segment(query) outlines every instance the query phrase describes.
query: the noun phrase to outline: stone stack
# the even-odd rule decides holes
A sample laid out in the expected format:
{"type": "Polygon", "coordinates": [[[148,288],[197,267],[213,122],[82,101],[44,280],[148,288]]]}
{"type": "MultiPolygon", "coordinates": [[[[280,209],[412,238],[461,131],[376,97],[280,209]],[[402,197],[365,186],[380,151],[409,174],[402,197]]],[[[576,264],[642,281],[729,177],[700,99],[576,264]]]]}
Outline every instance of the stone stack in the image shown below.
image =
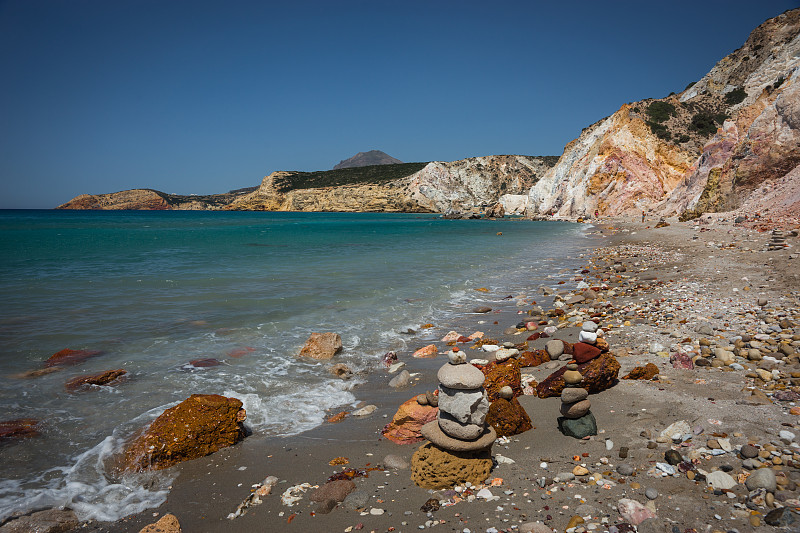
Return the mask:
{"type": "Polygon", "coordinates": [[[783,250],[786,246],[786,237],[781,230],[776,228],[771,233],[771,238],[767,246],[767,251],[783,250]]]}
{"type": "Polygon", "coordinates": [[[486,479],[492,466],[491,447],[497,436],[495,430],[485,423],[490,404],[483,386],[484,374],[476,367],[466,362],[466,354],[456,347],[448,354],[449,362],[442,366],[437,375],[440,384],[438,402],[439,411],[437,419],[423,426],[421,433],[429,442],[416,451],[412,459],[412,478],[416,484],[424,488],[437,489],[448,488],[468,481],[478,485],[486,479]]]}
{"type": "Polygon", "coordinates": [[[560,410],[562,416],[558,419],[559,430],[565,435],[580,439],[590,435],[597,435],[596,420],[590,410],[591,404],[588,398],[588,391],[580,386],[583,378],[576,363],[567,364],[567,368],[563,375],[565,386],[561,394],[562,404],[560,410]]]}

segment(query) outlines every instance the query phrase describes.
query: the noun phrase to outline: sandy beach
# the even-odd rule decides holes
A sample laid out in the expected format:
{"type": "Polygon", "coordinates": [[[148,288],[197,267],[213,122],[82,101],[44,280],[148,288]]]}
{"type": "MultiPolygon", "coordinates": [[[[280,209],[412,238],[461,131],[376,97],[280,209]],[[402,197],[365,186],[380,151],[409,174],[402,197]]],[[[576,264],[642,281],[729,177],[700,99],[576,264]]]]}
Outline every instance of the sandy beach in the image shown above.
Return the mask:
{"type": "MultiPolygon", "coordinates": [[[[620,379],[635,367],[654,364],[659,376],[648,380],[619,379],[614,387],[589,397],[599,434],[580,441],[558,432],[559,398],[518,397],[535,429],[496,442],[491,450],[496,462],[487,482],[491,498],[475,497],[481,486],[462,493],[426,490],[412,483],[409,468],[382,468],[388,455],[400,456],[407,464],[421,444],[397,445],[380,434],[401,403],[437,387],[436,370],[446,362],[446,342],[435,341],[441,355],[432,359],[412,359],[410,352],[397,354],[413,377],[412,385],[397,390],[387,386],[393,375],[377,373],[355,392],[364,404],[378,407],[372,415],[361,418],[350,416],[294,437],[267,439],[254,434],[237,445],[176,467],[180,472],[164,505],[114,523],[86,522],[80,531],[137,531],[168,513],[177,516],[183,531],[348,531],[402,532],[434,528],[438,531],[629,531],[630,517],[620,515],[620,500],[636,500],[652,517],[638,525],[638,531],[785,531],[800,527],[793,509],[800,506],[800,434],[795,427],[800,409],[800,269],[797,234],[787,236],[787,249],[765,251],[771,234],[733,223],[733,217],[719,214],[686,223],[668,219],[670,226],[655,228],[655,220],[604,220],[594,228],[599,247],[579,260],[583,266],[573,277],[599,288],[597,300],[563,305],[567,316],[597,317],[620,367],[620,379]],[[355,477],[356,491],[328,513],[308,501],[312,489],[294,491],[301,498],[291,507],[281,501],[282,493],[298,485],[318,486],[344,468],[365,469],[367,477],[355,477]],[[263,501],[232,521],[226,517],[269,475],[280,480],[263,501]],[[749,491],[745,481],[759,466],[773,471],[776,486],[749,491]],[[680,351],[695,359],[692,369],[674,368],[670,358],[680,351]],[[689,433],[674,440],[664,429],[685,420],[689,433]],[[714,489],[709,480],[719,478],[718,471],[732,478],[733,486],[714,489]],[[664,457],[672,449],[682,455],[682,462],[672,468],[664,457]],[[420,510],[432,497],[440,502],[438,510],[420,510]],[[347,465],[328,464],[343,456],[347,465]],[[537,520],[550,529],[532,529],[537,520]],[[752,447],[756,457],[743,459],[752,447]]],[[[454,330],[463,336],[482,330],[486,337],[522,344],[529,333],[513,328],[528,309],[499,294],[490,314],[466,313],[453,322],[418,331],[416,350],[454,330]]],[[[554,338],[577,343],[580,321],[553,321],[562,325],[552,338],[529,342],[531,350],[554,338]]],[[[555,361],[521,370],[540,382],[567,361],[555,361]]],[[[545,310],[554,302],[532,286],[529,292],[545,310]]],[[[578,290],[556,297],[568,301],[578,290]]],[[[481,353],[465,348],[470,358],[481,353]]]]}

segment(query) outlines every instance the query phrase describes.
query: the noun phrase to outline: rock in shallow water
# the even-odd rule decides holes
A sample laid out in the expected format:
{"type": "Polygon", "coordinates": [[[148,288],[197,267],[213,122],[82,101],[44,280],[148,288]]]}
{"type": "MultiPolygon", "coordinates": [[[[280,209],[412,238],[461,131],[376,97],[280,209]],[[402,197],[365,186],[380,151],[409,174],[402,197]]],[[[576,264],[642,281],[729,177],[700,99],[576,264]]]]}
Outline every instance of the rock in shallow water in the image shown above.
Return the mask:
{"type": "Polygon", "coordinates": [[[310,336],[301,350],[299,354],[302,357],[308,357],[314,359],[331,359],[337,353],[342,350],[342,343],[340,335],[332,332],[319,333],[314,332],[310,336]]]}

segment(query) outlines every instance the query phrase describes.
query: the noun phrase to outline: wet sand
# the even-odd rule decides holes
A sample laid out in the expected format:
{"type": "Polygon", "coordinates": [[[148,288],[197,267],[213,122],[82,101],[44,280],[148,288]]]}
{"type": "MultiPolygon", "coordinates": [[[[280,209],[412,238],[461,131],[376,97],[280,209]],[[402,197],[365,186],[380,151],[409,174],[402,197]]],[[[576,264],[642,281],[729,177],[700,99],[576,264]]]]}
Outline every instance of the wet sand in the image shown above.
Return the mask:
{"type": "MultiPolygon", "coordinates": [[[[790,357],[774,366],[785,379],[770,384],[749,376],[760,363],[736,358],[742,369],[697,367],[691,370],[675,369],[669,362],[669,345],[696,345],[702,337],[727,346],[731,337],[759,328],[757,313],[786,317],[792,324],[785,334],[800,334],[800,259],[789,257],[798,252],[798,237],[788,237],[792,248],[773,252],[763,251],[770,236],[720,221],[700,225],[670,220],[671,226],[656,229],[635,220],[614,220],[597,227],[599,249],[579,260],[589,271],[587,278],[599,273],[618,289],[613,294],[601,290],[601,326],[621,366],[620,378],[636,366],[653,363],[660,369],[659,379],[648,381],[620,380],[616,386],[590,397],[600,434],[585,441],[563,436],[557,429],[559,398],[519,397],[535,428],[494,446],[492,451],[516,462],[497,464],[490,477],[503,479],[489,489],[499,499],[452,502],[451,495],[419,488],[410,480],[410,469],[370,471],[368,477],[355,480],[358,489],[369,493],[369,502],[362,511],[338,507],[326,514],[316,513],[306,497],[291,507],[281,504],[280,493],[297,484],[321,485],[342,467],[327,464],[336,457],[347,457],[348,467],[367,468],[382,464],[389,453],[408,460],[420,444],[400,446],[382,437],[380,431],[403,401],[437,386],[435,373],[447,358],[411,359],[410,352],[397,354],[415,376],[412,386],[397,391],[388,387],[389,375],[376,374],[355,392],[360,399],[379,408],[370,417],[351,417],[287,439],[250,436],[238,445],[178,466],[180,473],[166,502],[161,507],[113,523],[85,523],[80,531],[136,531],[168,512],[177,516],[184,531],[414,531],[435,527],[439,531],[515,531],[524,523],[540,521],[561,532],[575,516],[598,531],[624,521],[617,508],[620,498],[634,499],[655,509],[657,526],[704,531],[776,531],[763,520],[774,506],[797,506],[799,475],[791,457],[799,448],[777,438],[780,430],[796,431],[797,416],[788,412],[795,402],[770,401],[773,390],[798,388],[800,365],[790,357]],[[729,491],[714,493],[705,482],[688,479],[686,475],[664,476],[653,469],[673,443],[656,441],[661,430],[682,419],[698,432],[688,445],[675,447],[684,454],[707,445],[708,439],[728,438],[735,447],[752,441],[763,451],[773,446],[783,460],[773,468],[787,480],[777,504],[746,507],[747,491],[741,483],[729,491]],[[281,480],[263,502],[235,520],[225,519],[250,493],[252,485],[272,475],[281,480]],[[557,483],[552,478],[581,464],[595,475],[557,483]],[[431,497],[447,502],[437,511],[426,513],[419,509],[431,497]],[[627,267],[616,279],[607,268],[617,260],[627,267]],[[622,476],[615,470],[621,462],[635,467],[634,475],[622,476]],[[703,322],[714,328],[711,334],[699,334],[695,328],[703,322]],[[650,353],[652,343],[661,343],[666,352],[650,353]],[[644,495],[648,487],[658,492],[652,501],[644,495]],[[628,458],[620,458],[620,447],[628,447],[628,458]],[[764,307],[757,305],[758,297],[768,300],[764,307]]],[[[467,312],[452,322],[422,331],[408,344],[416,349],[435,341],[441,353],[447,348],[439,339],[452,329],[466,336],[477,330],[500,341],[523,342],[526,336],[503,333],[520,321],[527,308],[494,294],[494,311],[486,315],[467,312]]],[[[747,473],[735,451],[699,457],[694,468],[709,472],[724,465],[734,475],[747,473]]],[[[578,328],[560,329],[554,337],[576,343],[578,328]]],[[[541,381],[554,370],[541,367],[522,369],[541,381]]],[[[552,303],[533,287],[527,293],[546,309],[552,303]]],[[[541,348],[548,339],[538,339],[530,347],[541,348]]],[[[565,312],[587,305],[564,306],[565,312]]]]}

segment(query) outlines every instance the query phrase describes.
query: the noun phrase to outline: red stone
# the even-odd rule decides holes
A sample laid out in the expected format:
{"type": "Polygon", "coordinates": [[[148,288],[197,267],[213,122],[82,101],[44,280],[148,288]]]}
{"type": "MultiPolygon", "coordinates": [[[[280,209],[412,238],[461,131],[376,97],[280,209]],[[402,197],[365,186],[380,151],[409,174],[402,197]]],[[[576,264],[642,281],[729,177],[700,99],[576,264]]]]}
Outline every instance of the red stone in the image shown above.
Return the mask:
{"type": "Polygon", "coordinates": [[[577,363],[584,363],[599,356],[601,354],[601,350],[594,346],[588,343],[578,342],[572,346],[573,350],[572,354],[577,363]]]}
{"type": "Polygon", "coordinates": [[[227,354],[230,357],[239,358],[247,354],[255,351],[255,348],[251,347],[241,347],[230,350],[227,354]]]}
{"type": "Polygon", "coordinates": [[[65,385],[65,389],[71,393],[83,388],[88,388],[93,385],[100,386],[111,384],[127,373],[127,371],[123,369],[117,369],[115,370],[109,370],[93,374],[78,376],[68,381],[65,385]]]}
{"type": "Polygon", "coordinates": [[[190,361],[189,365],[199,368],[205,368],[217,366],[224,364],[219,360],[215,358],[206,358],[204,359],[198,359],[190,361]]]}
{"type": "Polygon", "coordinates": [[[0,441],[15,439],[29,438],[39,435],[38,427],[39,423],[38,419],[26,418],[21,418],[19,419],[9,420],[0,422],[0,441]]]}
{"type": "Polygon", "coordinates": [[[473,339],[469,337],[461,336],[459,336],[456,341],[458,343],[468,343],[472,341],[473,339]]]}
{"type": "MultiPolygon", "coordinates": [[[[578,370],[583,376],[580,386],[584,388],[591,394],[603,391],[616,384],[620,366],[617,360],[611,354],[601,354],[601,355],[585,363],[578,365],[578,370]]],[[[537,386],[537,395],[541,398],[559,396],[564,389],[565,383],[562,376],[566,370],[566,366],[555,371],[537,386]]]]}
{"type": "Polygon", "coordinates": [[[525,340],[530,341],[534,341],[540,338],[541,337],[541,333],[540,332],[536,332],[532,334],[525,340]]]}
{"type": "Polygon", "coordinates": [[[67,348],[56,353],[51,356],[45,362],[45,366],[49,367],[54,366],[64,366],[77,364],[82,362],[89,358],[97,356],[102,354],[102,351],[88,350],[75,350],[67,348]]]}
{"type": "Polygon", "coordinates": [[[245,432],[241,423],[246,417],[240,400],[219,395],[206,395],[194,394],[176,406],[165,411],[124,451],[124,464],[126,470],[136,471],[164,469],[184,461],[206,456],[224,447],[230,446],[244,439],[245,432]]]}

